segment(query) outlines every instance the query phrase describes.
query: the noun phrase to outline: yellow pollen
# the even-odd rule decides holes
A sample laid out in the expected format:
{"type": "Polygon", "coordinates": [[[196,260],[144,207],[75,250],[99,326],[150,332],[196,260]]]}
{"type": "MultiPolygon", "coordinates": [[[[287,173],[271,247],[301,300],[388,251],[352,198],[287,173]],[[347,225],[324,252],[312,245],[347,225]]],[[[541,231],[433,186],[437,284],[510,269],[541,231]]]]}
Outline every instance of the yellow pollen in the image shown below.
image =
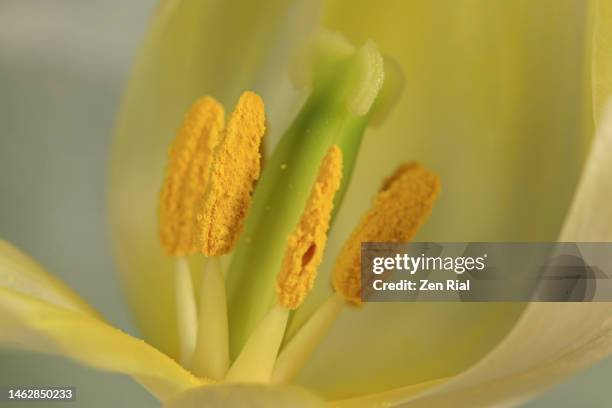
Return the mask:
{"type": "Polygon", "coordinates": [[[407,242],[413,237],[429,215],[440,190],[439,178],[433,173],[417,163],[409,163],[399,167],[394,174],[384,181],[371,209],[364,216],[359,224],[343,247],[335,265],[333,273],[333,285],[336,291],[350,303],[358,306],[361,302],[361,242],[407,242]]]}
{"type": "Polygon", "coordinates": [[[316,277],[317,269],[321,262],[327,238],[327,233],[335,194],[339,188],[342,175],[342,152],[335,144],[330,149],[321,164],[315,181],[301,217],[294,231],[288,238],[287,246],[281,268],[277,278],[276,289],[279,304],[288,309],[296,309],[303,301],[307,294],[312,288],[316,277]]]}
{"type": "Polygon", "coordinates": [[[255,181],[259,178],[261,163],[260,147],[265,130],[265,116],[263,100],[253,92],[245,92],[241,96],[214,151],[209,179],[206,189],[197,206],[195,223],[196,227],[198,249],[207,256],[217,256],[229,252],[242,232],[244,220],[251,202],[251,197],[255,181]]]}
{"type": "Polygon", "coordinates": [[[194,253],[193,220],[197,200],[204,192],[212,159],[212,152],[219,139],[219,132],[223,128],[224,118],[224,109],[215,99],[205,96],[196,101],[186,115],[168,154],[168,163],[164,182],[161,190],[158,215],[159,219],[159,232],[161,243],[170,255],[186,255],[194,253]]]}

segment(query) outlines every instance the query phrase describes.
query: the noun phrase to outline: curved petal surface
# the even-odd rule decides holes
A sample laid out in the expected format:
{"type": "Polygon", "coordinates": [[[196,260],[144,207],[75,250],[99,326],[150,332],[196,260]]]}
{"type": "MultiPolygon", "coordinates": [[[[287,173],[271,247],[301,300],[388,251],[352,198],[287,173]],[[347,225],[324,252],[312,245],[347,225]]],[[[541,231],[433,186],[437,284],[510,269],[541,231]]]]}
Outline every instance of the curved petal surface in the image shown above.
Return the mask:
{"type": "Polygon", "coordinates": [[[48,273],[33,260],[6,242],[0,242],[0,345],[38,352],[63,356],[97,369],[131,375],[159,398],[164,399],[188,388],[204,384],[202,380],[196,378],[170,358],[141,340],[130,336],[104,322],[98,313],[75,293],[48,273]]]}
{"type": "Polygon", "coordinates": [[[56,306],[7,289],[0,289],[0,343],[21,349],[66,357],[99,370],[128,374],[144,385],[152,394],[161,399],[165,399],[189,388],[202,385],[203,381],[195,377],[170,358],[141,340],[130,336],[96,318],[56,306]]]}
{"type": "Polygon", "coordinates": [[[197,408],[201,407],[216,408],[232,407],[237,408],[266,408],[270,407],[281,408],[324,408],[328,406],[325,402],[314,395],[301,388],[292,386],[273,386],[253,384],[224,384],[195,388],[182,394],[165,404],[163,408],[197,408]]]}
{"type": "MultiPolygon", "coordinates": [[[[442,178],[442,193],[430,220],[416,240],[426,241],[555,241],[572,197],[592,132],[590,66],[592,11],[587,3],[578,5],[573,1],[490,3],[459,0],[451,6],[430,2],[421,3],[390,1],[377,8],[367,1],[327,1],[325,23],[357,42],[372,37],[384,52],[399,61],[406,76],[406,91],[385,123],[366,137],[360,159],[369,165],[357,168],[354,182],[330,239],[329,253],[333,255],[368,202],[367,184],[376,185],[388,169],[400,161],[415,158],[432,167],[442,178]]],[[[521,315],[521,305],[487,304],[476,305],[438,304],[369,305],[357,314],[344,313],[300,377],[300,383],[321,391],[327,398],[346,398],[356,395],[350,384],[355,380],[360,393],[375,392],[456,375],[482,359],[506,337],[521,315]],[[332,387],[323,367],[331,360],[337,380],[332,387]],[[359,370],[350,360],[360,357],[359,370]],[[368,379],[376,372],[375,382],[368,379]]],[[[327,297],[329,262],[326,273],[320,273],[319,284],[306,307],[310,307],[327,297]]]]}
{"type": "Polygon", "coordinates": [[[7,289],[77,312],[81,312],[92,317],[101,317],[98,313],[79,296],[59,280],[50,274],[40,265],[9,242],[0,239],[0,289],[7,289]]]}
{"type": "MultiPolygon", "coordinates": [[[[525,400],[555,383],[599,360],[612,354],[612,302],[588,303],[543,303],[530,304],[510,334],[489,354],[472,368],[441,385],[415,396],[404,389],[404,394],[392,391],[378,395],[375,401],[379,403],[391,400],[395,403],[408,402],[407,407],[443,407],[451,404],[458,407],[473,407],[486,406],[496,403],[515,404],[525,400]]],[[[603,117],[582,177],[560,238],[561,242],[612,242],[612,212],[608,206],[612,195],[612,100],[603,108],[603,117]]],[[[358,406],[363,399],[352,400],[347,406],[358,406]]]]}

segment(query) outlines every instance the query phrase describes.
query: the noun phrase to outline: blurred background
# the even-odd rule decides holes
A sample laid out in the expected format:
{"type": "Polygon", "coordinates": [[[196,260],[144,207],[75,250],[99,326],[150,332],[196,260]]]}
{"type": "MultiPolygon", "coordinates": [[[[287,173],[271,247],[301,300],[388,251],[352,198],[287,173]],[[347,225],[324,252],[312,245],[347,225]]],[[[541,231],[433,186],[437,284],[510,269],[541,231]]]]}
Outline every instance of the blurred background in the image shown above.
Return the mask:
{"type": "MultiPolygon", "coordinates": [[[[69,284],[112,322],[129,333],[135,333],[126,310],[115,275],[110,249],[106,207],[107,163],[114,120],[134,56],[156,2],[152,0],[119,1],[33,0],[0,0],[0,237],[16,244],[69,284]]],[[[143,407],[156,406],[156,401],[140,386],[124,376],[101,374],[68,362],[63,359],[2,350],[0,354],[0,385],[69,385],[77,387],[78,403],[69,405],[93,407],[124,406],[143,407]]],[[[612,376],[612,359],[607,359],[525,405],[532,408],[555,407],[608,407],[612,399],[609,381],[612,376]]]]}

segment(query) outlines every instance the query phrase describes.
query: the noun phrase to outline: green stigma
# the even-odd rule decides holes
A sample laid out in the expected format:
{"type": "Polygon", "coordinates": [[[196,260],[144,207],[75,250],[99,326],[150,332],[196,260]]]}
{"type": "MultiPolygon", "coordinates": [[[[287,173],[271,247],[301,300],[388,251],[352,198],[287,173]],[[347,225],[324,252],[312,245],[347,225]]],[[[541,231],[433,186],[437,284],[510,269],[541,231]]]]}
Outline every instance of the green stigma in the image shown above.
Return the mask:
{"type": "Polygon", "coordinates": [[[228,305],[232,359],[237,356],[254,328],[264,317],[275,301],[274,284],[286,247],[286,241],[299,219],[321,161],[331,146],[336,144],[341,150],[344,158],[342,183],[335,199],[335,212],[339,209],[349,183],[364,132],[370,122],[379,119],[395,100],[401,85],[395,66],[384,59],[375,44],[369,41],[357,49],[338,34],[323,32],[315,36],[303,54],[296,58],[292,72],[294,82],[310,90],[310,95],[292,124],[285,133],[265,167],[254,195],[245,226],[245,230],[236,247],[227,275],[228,305]]]}

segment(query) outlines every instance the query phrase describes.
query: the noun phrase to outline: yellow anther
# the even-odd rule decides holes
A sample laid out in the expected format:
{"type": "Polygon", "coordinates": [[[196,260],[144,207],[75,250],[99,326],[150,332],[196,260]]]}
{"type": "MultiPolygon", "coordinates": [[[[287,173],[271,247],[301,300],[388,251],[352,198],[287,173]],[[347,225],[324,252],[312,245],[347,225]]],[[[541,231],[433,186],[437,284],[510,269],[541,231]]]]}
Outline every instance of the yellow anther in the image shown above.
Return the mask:
{"type": "Polygon", "coordinates": [[[280,272],[277,278],[276,290],[279,303],[287,309],[296,309],[302,303],[306,295],[312,288],[316,275],[318,266],[321,262],[327,238],[327,232],[333,206],[334,195],[339,188],[342,175],[342,151],[335,145],[330,148],[320,166],[315,183],[312,188],[300,220],[294,231],[288,238],[288,242],[280,272]]]}
{"type": "Polygon", "coordinates": [[[214,147],[218,143],[220,131],[223,127],[224,117],[223,107],[214,99],[210,97],[203,97],[194,103],[186,115],[183,122],[169,151],[169,158],[164,182],[160,193],[159,214],[159,231],[161,243],[170,255],[187,255],[195,252],[194,248],[193,225],[195,206],[198,199],[203,193],[207,182],[214,147]]]}
{"type": "Polygon", "coordinates": [[[241,96],[233,112],[214,152],[208,184],[196,210],[197,245],[199,250],[208,256],[222,255],[230,251],[243,229],[243,222],[250,205],[254,182],[259,178],[261,163],[260,147],[265,130],[265,116],[263,100],[253,92],[245,92],[241,96]]]}
{"type": "Polygon", "coordinates": [[[343,247],[333,272],[333,285],[336,291],[350,303],[357,305],[361,304],[361,274],[360,267],[362,242],[407,242],[413,237],[429,215],[440,190],[439,178],[429,170],[416,163],[409,163],[399,167],[394,174],[384,181],[371,209],[364,216],[359,224],[343,247]]]}

